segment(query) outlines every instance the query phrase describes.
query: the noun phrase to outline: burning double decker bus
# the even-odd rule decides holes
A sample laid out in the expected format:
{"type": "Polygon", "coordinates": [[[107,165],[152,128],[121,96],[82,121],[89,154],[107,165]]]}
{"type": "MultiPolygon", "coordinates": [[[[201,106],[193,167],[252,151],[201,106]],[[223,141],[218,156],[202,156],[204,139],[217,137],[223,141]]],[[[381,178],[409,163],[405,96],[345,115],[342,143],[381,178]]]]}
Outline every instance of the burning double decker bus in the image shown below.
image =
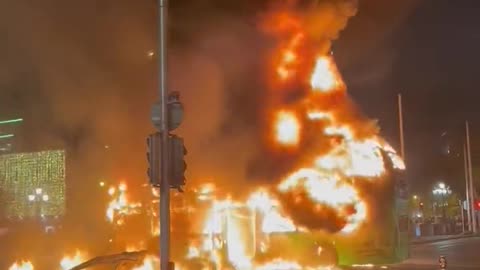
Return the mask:
{"type": "Polygon", "coordinates": [[[348,95],[346,84],[342,78],[331,51],[331,42],[345,25],[349,17],[355,15],[356,7],[349,1],[333,1],[329,4],[310,7],[297,6],[297,1],[281,1],[285,4],[264,15],[262,29],[278,43],[271,55],[267,82],[259,118],[258,158],[255,169],[258,173],[249,180],[251,192],[242,196],[233,190],[215,190],[215,183],[206,187],[190,188],[185,194],[180,207],[172,209],[172,258],[185,269],[199,269],[203,268],[244,270],[291,269],[332,269],[336,264],[346,265],[395,262],[406,258],[408,241],[405,187],[403,176],[405,165],[402,159],[381,135],[377,122],[363,115],[348,95]]]}
{"type": "Polygon", "coordinates": [[[287,216],[282,203],[274,193],[264,188],[252,193],[246,200],[234,200],[230,197],[222,198],[222,192],[207,188],[200,188],[188,193],[195,194],[195,199],[190,200],[190,205],[182,208],[185,212],[175,211],[173,228],[179,215],[187,215],[191,222],[188,234],[184,231],[176,236],[174,231],[175,246],[180,247],[178,240],[188,235],[188,248],[182,248],[181,252],[177,251],[175,261],[185,269],[257,269],[333,269],[336,265],[377,264],[393,263],[406,259],[408,247],[406,224],[402,224],[407,216],[402,197],[398,193],[401,189],[401,182],[393,173],[387,185],[378,187],[374,190],[370,189],[370,198],[365,197],[364,202],[369,210],[369,218],[352,231],[334,232],[323,229],[311,229],[296,225],[294,220],[287,216]],[[378,196],[390,197],[388,202],[378,196]],[[377,207],[380,201],[385,207],[377,207]]]}
{"type": "MultiPolygon", "coordinates": [[[[404,260],[408,253],[408,221],[406,207],[406,196],[403,172],[406,168],[403,160],[381,135],[376,122],[364,116],[349,97],[345,83],[330,52],[330,38],[316,32],[314,26],[326,26],[325,17],[310,17],[287,4],[265,17],[263,29],[279,41],[278,46],[272,54],[270,80],[263,106],[261,119],[264,119],[261,156],[256,163],[258,171],[266,171],[258,183],[269,183],[244,198],[229,197],[227,192],[212,195],[202,230],[208,241],[190,249],[207,251],[209,261],[218,266],[228,265],[235,269],[301,269],[307,267],[330,267],[337,264],[345,265],[394,262],[404,260]]],[[[341,10],[341,18],[346,21],[350,15],[352,6],[339,4],[334,10],[341,10]]],[[[335,12],[330,9],[321,6],[320,12],[335,12]]],[[[191,252],[198,258],[202,252],[191,252]]]]}

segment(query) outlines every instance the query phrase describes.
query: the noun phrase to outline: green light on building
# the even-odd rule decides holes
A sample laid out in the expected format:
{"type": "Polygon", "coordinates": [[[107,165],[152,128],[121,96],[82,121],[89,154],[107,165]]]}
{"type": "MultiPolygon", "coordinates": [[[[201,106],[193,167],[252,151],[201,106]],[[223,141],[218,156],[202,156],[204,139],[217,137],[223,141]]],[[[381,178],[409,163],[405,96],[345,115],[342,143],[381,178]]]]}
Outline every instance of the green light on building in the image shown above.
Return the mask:
{"type": "Polygon", "coordinates": [[[2,139],[13,138],[14,136],[14,134],[0,134],[0,139],[2,139]]]}
{"type": "Polygon", "coordinates": [[[18,118],[16,119],[6,120],[0,121],[0,125],[7,124],[11,124],[16,123],[23,122],[23,119],[22,118],[18,118]]]}
{"type": "Polygon", "coordinates": [[[9,154],[0,156],[0,188],[3,189],[6,209],[6,216],[10,218],[24,218],[42,216],[62,216],[65,211],[65,151],[60,150],[56,151],[48,151],[29,153],[9,154]]]}

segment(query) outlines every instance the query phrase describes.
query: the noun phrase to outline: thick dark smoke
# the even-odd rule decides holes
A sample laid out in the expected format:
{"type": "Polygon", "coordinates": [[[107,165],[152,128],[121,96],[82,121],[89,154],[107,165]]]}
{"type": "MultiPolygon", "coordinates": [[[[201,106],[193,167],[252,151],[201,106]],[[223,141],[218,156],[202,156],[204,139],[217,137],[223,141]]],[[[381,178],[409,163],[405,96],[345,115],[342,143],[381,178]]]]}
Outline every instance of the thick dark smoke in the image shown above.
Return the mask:
{"type": "MultiPolygon", "coordinates": [[[[352,203],[334,207],[312,201],[309,194],[302,188],[298,188],[286,193],[277,193],[282,202],[282,207],[288,216],[294,217],[295,222],[300,225],[313,230],[319,230],[331,233],[336,233],[345,228],[349,221],[348,218],[357,213],[356,205],[352,203]]],[[[387,155],[383,153],[387,175],[382,179],[377,179],[373,181],[360,178],[352,180],[350,184],[352,184],[358,192],[359,197],[368,205],[368,219],[370,223],[378,226],[378,234],[388,239],[387,233],[383,228],[390,228],[393,221],[394,223],[392,208],[396,195],[395,191],[401,172],[395,170],[387,155]]]]}
{"type": "MultiPolygon", "coordinates": [[[[156,61],[147,55],[156,46],[156,1],[106,0],[61,1],[57,0],[17,0],[0,2],[0,32],[3,38],[0,47],[0,118],[22,117],[26,120],[16,144],[19,151],[59,148],[67,149],[67,228],[75,228],[67,240],[93,242],[108,234],[99,230],[98,222],[103,218],[105,210],[105,190],[98,190],[98,180],[105,178],[113,183],[125,178],[131,189],[143,195],[141,186],[146,183],[145,137],[153,130],[149,120],[150,106],[156,98],[156,61]]],[[[185,139],[189,152],[187,161],[189,183],[214,180],[229,186],[242,186],[249,179],[275,179],[281,169],[289,169],[290,160],[280,163],[266,155],[262,148],[263,121],[261,115],[267,99],[266,68],[267,52],[274,48],[278,40],[258,31],[264,15],[288,2],[311,23],[310,33],[320,41],[319,49],[327,48],[355,11],[355,1],[276,1],[172,0],[170,8],[170,40],[169,60],[171,89],[180,91],[185,105],[185,121],[178,131],[185,139]],[[247,164],[259,156],[263,157],[254,162],[258,167],[246,172],[247,164]],[[272,171],[278,173],[264,177],[265,173],[272,171]]]]}
{"type": "MultiPolygon", "coordinates": [[[[68,152],[68,208],[78,222],[88,220],[93,208],[101,215],[105,207],[96,200],[85,200],[86,193],[91,195],[100,178],[108,178],[114,181],[123,178],[134,187],[146,183],[145,138],[152,129],[149,119],[150,106],[156,97],[156,62],[147,53],[156,46],[156,15],[154,1],[86,1],[68,2],[52,0],[40,4],[35,1],[21,0],[7,4],[1,4],[0,29],[8,38],[0,45],[2,56],[0,64],[0,113],[7,116],[22,116],[25,120],[24,132],[17,143],[17,149],[26,151],[54,148],[66,148],[68,152]]],[[[206,181],[211,179],[228,184],[241,182],[248,178],[244,169],[261,144],[259,115],[265,99],[265,55],[273,41],[267,39],[258,30],[258,14],[264,14],[276,5],[277,1],[264,1],[229,3],[211,0],[207,1],[172,1],[170,9],[170,85],[172,89],[180,91],[186,108],[185,122],[178,132],[184,136],[189,150],[188,163],[188,176],[191,181],[206,181]]],[[[318,7],[337,12],[333,1],[317,1],[318,7]]],[[[337,36],[334,30],[319,39],[329,40],[337,36]]],[[[340,22],[332,28],[343,28],[344,23],[340,22]]],[[[309,11],[306,17],[317,23],[309,11]]],[[[326,33],[321,26],[316,33],[326,33]]]]}
{"type": "Polygon", "coordinates": [[[295,217],[295,223],[313,230],[323,230],[330,233],[336,233],[345,227],[348,222],[347,217],[356,213],[354,205],[343,206],[344,209],[340,209],[326,205],[321,205],[313,201],[305,191],[301,191],[297,192],[290,192],[286,194],[281,194],[280,197],[284,203],[283,208],[289,216],[295,217]],[[340,215],[339,212],[348,213],[345,215],[340,215]]]}
{"type": "MultiPolygon", "coordinates": [[[[45,1],[20,0],[0,4],[0,31],[5,38],[0,45],[0,115],[7,117],[24,117],[25,123],[16,145],[18,151],[31,151],[64,147],[67,151],[67,217],[64,225],[68,241],[66,248],[83,248],[82,243],[106,242],[110,235],[98,225],[104,219],[106,203],[105,192],[97,187],[101,179],[113,184],[124,178],[133,192],[144,194],[141,187],[146,181],[145,138],[153,130],[149,120],[150,106],[156,98],[156,57],[149,57],[148,52],[156,46],[156,22],[155,1],[68,1],[51,0],[45,1]]],[[[209,1],[172,1],[170,8],[170,40],[169,60],[171,89],[180,91],[185,105],[185,121],[178,131],[185,139],[188,150],[188,176],[190,183],[213,180],[228,186],[241,186],[248,178],[245,168],[261,145],[262,124],[259,115],[266,99],[265,68],[267,51],[275,45],[275,40],[267,39],[258,29],[259,19],[256,15],[270,9],[272,1],[209,1]]]]}
{"type": "MultiPolygon", "coordinates": [[[[141,187],[146,181],[145,137],[153,130],[150,120],[150,107],[157,97],[156,83],[156,59],[147,53],[156,47],[156,22],[155,1],[84,1],[70,2],[51,0],[43,2],[21,0],[0,4],[0,30],[5,38],[0,45],[0,113],[3,117],[23,117],[25,122],[16,144],[18,151],[29,151],[64,147],[67,151],[67,217],[66,230],[71,230],[70,242],[93,242],[109,235],[98,227],[105,214],[105,190],[99,190],[98,183],[102,179],[113,184],[124,178],[134,193],[146,195],[141,187]]],[[[228,3],[224,1],[172,1],[170,9],[170,41],[169,60],[171,89],[179,91],[185,104],[186,115],[183,125],[178,131],[185,139],[188,150],[188,176],[190,183],[214,180],[227,185],[239,185],[245,178],[245,164],[250,158],[256,141],[255,132],[257,125],[256,109],[261,106],[263,38],[257,30],[255,14],[264,4],[228,3]]]]}

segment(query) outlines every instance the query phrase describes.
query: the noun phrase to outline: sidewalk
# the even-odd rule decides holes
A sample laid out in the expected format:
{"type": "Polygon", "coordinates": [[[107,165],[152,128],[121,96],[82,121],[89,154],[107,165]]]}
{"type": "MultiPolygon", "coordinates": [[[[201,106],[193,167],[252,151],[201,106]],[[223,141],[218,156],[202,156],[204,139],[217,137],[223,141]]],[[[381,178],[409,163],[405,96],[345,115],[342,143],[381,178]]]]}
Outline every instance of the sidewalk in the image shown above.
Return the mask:
{"type": "Polygon", "coordinates": [[[471,237],[478,236],[471,233],[460,233],[462,234],[448,235],[439,235],[435,236],[419,237],[411,239],[410,243],[414,245],[419,244],[430,243],[442,241],[447,240],[458,239],[471,237]]]}

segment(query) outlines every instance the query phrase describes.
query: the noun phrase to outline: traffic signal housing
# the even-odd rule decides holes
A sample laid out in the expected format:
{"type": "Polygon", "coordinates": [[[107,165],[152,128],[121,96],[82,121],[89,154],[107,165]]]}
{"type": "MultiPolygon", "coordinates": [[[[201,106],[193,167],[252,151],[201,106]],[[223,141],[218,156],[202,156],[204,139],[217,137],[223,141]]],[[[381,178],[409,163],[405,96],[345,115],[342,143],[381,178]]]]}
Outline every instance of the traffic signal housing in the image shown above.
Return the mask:
{"type": "Polygon", "coordinates": [[[161,134],[157,132],[152,134],[147,137],[147,159],[148,163],[147,174],[148,175],[150,184],[155,187],[160,187],[161,173],[161,134]]]}
{"type": "Polygon", "coordinates": [[[183,138],[175,135],[169,135],[169,143],[170,165],[169,163],[170,171],[169,175],[170,177],[170,187],[175,189],[182,190],[181,188],[186,184],[186,179],[185,174],[187,166],[185,161],[185,157],[187,153],[187,151],[185,147],[183,138]]]}

